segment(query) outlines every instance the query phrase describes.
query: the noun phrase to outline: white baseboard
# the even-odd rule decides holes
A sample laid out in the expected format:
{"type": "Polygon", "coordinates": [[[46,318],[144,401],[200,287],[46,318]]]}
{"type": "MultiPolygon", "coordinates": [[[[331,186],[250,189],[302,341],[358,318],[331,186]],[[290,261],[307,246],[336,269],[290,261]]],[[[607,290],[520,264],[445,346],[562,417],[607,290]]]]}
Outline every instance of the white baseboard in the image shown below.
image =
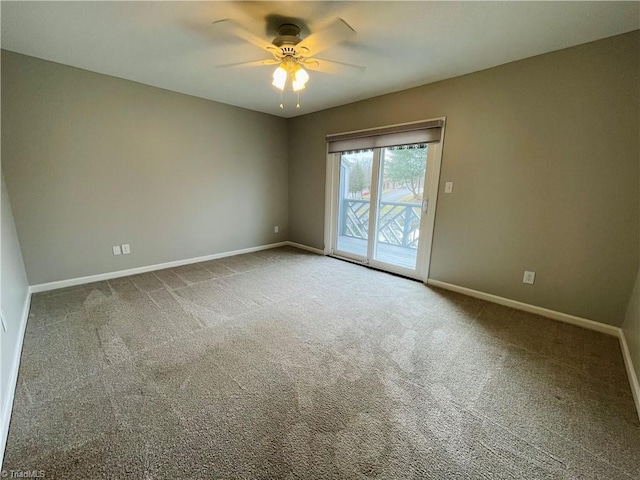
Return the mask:
{"type": "Polygon", "coordinates": [[[599,322],[548,309],[541,307],[498,296],[432,279],[428,279],[426,283],[431,286],[434,286],[498,304],[519,310],[531,313],[578,326],[610,335],[620,337],[620,328],[599,322]]]}
{"type": "Polygon", "coordinates": [[[28,292],[23,309],[22,317],[20,322],[16,348],[9,376],[8,389],[2,408],[0,422],[0,466],[2,465],[4,453],[8,436],[13,404],[17,382],[23,343],[30,307],[32,293],[28,292]]]}
{"type": "Polygon", "coordinates": [[[620,329],[620,334],[619,339],[622,352],[628,377],[638,416],[640,420],[640,385],[637,373],[634,366],[624,332],[624,330],[620,329]]]}
{"type": "Polygon", "coordinates": [[[606,334],[618,337],[636,409],[636,412],[640,420],[640,386],[637,374],[634,367],[624,333],[621,328],[552,310],[490,294],[436,280],[428,279],[427,284],[473,297],[542,316],[606,334]]]}
{"type": "Polygon", "coordinates": [[[321,255],[325,255],[325,253],[323,250],[297,243],[289,241],[290,242],[286,242],[288,245],[296,248],[312,252],[321,255]]]}
{"type": "Polygon", "coordinates": [[[57,281],[34,285],[30,286],[30,293],[36,293],[101,281],[132,275],[170,268],[222,258],[242,254],[250,253],[258,251],[290,245],[290,242],[285,241],[276,243],[242,249],[175,261],[123,270],[57,281]]]}

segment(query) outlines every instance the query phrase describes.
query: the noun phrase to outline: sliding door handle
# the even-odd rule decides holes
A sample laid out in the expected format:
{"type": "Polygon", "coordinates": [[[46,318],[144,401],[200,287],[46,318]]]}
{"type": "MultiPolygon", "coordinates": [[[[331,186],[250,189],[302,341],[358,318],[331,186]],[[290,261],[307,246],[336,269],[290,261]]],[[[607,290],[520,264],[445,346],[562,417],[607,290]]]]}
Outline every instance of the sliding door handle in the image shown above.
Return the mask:
{"type": "Polygon", "coordinates": [[[428,210],[429,199],[427,198],[428,199],[424,199],[422,203],[422,210],[423,214],[426,214],[428,210]]]}

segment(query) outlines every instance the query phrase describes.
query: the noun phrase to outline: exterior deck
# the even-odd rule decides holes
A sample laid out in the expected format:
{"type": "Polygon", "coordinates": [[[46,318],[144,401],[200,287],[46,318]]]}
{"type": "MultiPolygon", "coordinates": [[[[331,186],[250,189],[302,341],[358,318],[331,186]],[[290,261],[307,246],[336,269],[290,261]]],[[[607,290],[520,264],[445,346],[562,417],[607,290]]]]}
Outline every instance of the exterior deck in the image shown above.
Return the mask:
{"type": "MultiPolygon", "coordinates": [[[[386,263],[414,270],[416,266],[417,252],[416,248],[398,246],[377,242],[377,250],[374,254],[374,259],[386,263]]],[[[341,252],[367,257],[367,241],[363,239],[342,235],[337,238],[337,250],[341,252]]]]}

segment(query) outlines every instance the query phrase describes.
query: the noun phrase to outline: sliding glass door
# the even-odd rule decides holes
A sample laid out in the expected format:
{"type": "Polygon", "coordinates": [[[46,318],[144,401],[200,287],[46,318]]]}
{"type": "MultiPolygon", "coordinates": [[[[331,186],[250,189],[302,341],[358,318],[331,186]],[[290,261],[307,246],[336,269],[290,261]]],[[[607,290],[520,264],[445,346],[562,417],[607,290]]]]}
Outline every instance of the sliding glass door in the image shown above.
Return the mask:
{"type": "Polygon", "coordinates": [[[374,240],[374,259],[380,262],[412,270],[416,269],[421,226],[423,217],[422,213],[427,162],[427,144],[414,145],[381,149],[380,156],[378,199],[376,210],[376,226],[374,240]]]}
{"type": "Polygon", "coordinates": [[[412,143],[339,152],[329,156],[333,177],[332,200],[331,251],[333,255],[361,262],[375,267],[415,278],[426,279],[431,245],[440,160],[440,142],[412,143]]]}
{"type": "Polygon", "coordinates": [[[374,150],[367,150],[359,152],[345,152],[340,157],[339,189],[338,206],[339,211],[337,228],[338,232],[336,250],[359,259],[365,259],[368,255],[368,245],[371,210],[372,171],[374,150]]]}

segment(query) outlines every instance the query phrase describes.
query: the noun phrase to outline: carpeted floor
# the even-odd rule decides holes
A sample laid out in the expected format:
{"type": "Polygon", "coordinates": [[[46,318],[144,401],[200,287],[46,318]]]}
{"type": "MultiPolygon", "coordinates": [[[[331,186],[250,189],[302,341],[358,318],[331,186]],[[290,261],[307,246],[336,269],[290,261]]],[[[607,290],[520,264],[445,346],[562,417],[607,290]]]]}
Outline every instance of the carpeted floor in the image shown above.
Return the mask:
{"type": "Polygon", "coordinates": [[[620,479],[640,477],[640,430],[617,339],[456,294],[428,288],[422,284],[337,260],[283,248],[35,295],[29,318],[6,454],[4,470],[42,470],[47,478],[94,479],[356,479],[579,478],[620,479]]]}

